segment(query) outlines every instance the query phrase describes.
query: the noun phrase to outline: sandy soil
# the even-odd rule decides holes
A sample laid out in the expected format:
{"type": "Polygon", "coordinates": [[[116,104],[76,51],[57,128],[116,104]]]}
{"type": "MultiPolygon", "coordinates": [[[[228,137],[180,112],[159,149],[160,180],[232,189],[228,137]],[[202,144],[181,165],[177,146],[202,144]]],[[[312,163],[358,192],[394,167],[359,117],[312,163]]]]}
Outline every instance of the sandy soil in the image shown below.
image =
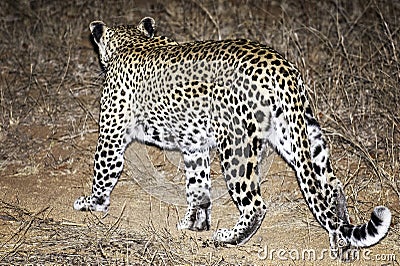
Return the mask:
{"type": "MultiPolygon", "coordinates": [[[[257,234],[246,244],[240,247],[215,247],[210,240],[212,233],[216,228],[232,226],[237,218],[237,210],[225,194],[214,201],[212,216],[213,222],[211,231],[204,232],[178,231],[175,225],[186,209],[180,204],[180,200],[162,191],[151,194],[142,189],[146,184],[138,184],[132,176],[137,175],[129,165],[113,193],[111,207],[108,214],[79,212],[73,210],[72,205],[76,197],[89,192],[91,182],[89,158],[82,158],[69,163],[59,169],[44,172],[33,169],[15,169],[15,173],[0,178],[2,208],[0,212],[0,235],[3,240],[7,240],[2,247],[3,251],[12,251],[16,244],[20,245],[14,254],[15,258],[24,258],[25,262],[35,263],[36,252],[54,256],[49,262],[58,262],[53,258],[78,255],[77,250],[65,250],[63,242],[55,240],[53,230],[43,232],[41,226],[27,228],[26,222],[32,222],[34,217],[42,222],[42,226],[50,228],[55,223],[66,231],[89,227],[94,236],[90,234],[84,236],[85,241],[102,241],[110,230],[115,230],[119,239],[124,233],[137,234],[136,238],[145,238],[150,243],[166,233],[171,241],[179,240],[179,244],[185,247],[175,252],[186,259],[184,264],[223,265],[322,265],[335,265],[341,262],[330,259],[328,251],[329,246],[327,233],[318,225],[305,205],[292,172],[276,155],[262,185],[264,197],[269,209],[267,216],[257,234]],[[27,213],[29,218],[22,218],[16,210],[17,206],[27,213]],[[31,242],[35,231],[41,231],[36,237],[35,241],[31,242]],[[47,247],[46,242],[53,238],[52,245],[47,247]],[[23,236],[15,238],[14,234],[23,236]]],[[[392,260],[400,256],[397,245],[398,237],[391,231],[386,239],[374,247],[359,251],[360,258],[353,265],[397,265],[392,260]],[[375,261],[383,257],[383,261],[375,261]]],[[[117,252],[114,247],[102,255],[94,255],[102,258],[100,264],[113,264],[131,248],[145,249],[146,245],[134,243],[117,252]]],[[[95,146],[96,134],[91,134],[78,141],[79,145],[95,146]]],[[[124,263],[145,264],[145,260],[140,260],[136,256],[124,255],[124,263]]],[[[6,256],[6,261],[20,262],[12,259],[13,254],[2,254],[6,256]]],[[[128,154],[137,149],[141,144],[134,144],[128,154]]],[[[174,167],[165,166],[164,176],[174,167]]],[[[63,147],[59,146],[54,152],[65,152],[63,147]]],[[[85,231],[76,235],[80,239],[85,231]]],[[[72,240],[69,245],[78,245],[72,240]]],[[[158,151],[158,155],[150,154],[156,156],[166,152],[158,151]]],[[[215,179],[216,186],[222,185],[215,179]]],[[[87,262],[94,263],[93,259],[88,259],[87,262]]],[[[153,147],[150,152],[157,153],[153,147]]],[[[143,144],[142,149],[146,150],[143,144]]]]}

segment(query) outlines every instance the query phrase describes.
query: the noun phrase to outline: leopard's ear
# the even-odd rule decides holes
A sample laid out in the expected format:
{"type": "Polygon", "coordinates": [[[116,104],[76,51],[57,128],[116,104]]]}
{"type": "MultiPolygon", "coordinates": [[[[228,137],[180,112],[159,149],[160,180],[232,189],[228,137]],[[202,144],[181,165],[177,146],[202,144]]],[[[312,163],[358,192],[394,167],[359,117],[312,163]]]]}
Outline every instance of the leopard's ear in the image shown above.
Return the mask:
{"type": "Polygon", "coordinates": [[[100,21],[94,21],[90,23],[89,27],[95,41],[98,45],[100,42],[100,40],[104,32],[106,26],[104,22],[100,21]]]}
{"type": "Polygon", "coordinates": [[[150,17],[144,17],[137,26],[137,29],[145,36],[150,38],[154,37],[154,36],[156,29],[156,24],[154,19],[150,17]]]}

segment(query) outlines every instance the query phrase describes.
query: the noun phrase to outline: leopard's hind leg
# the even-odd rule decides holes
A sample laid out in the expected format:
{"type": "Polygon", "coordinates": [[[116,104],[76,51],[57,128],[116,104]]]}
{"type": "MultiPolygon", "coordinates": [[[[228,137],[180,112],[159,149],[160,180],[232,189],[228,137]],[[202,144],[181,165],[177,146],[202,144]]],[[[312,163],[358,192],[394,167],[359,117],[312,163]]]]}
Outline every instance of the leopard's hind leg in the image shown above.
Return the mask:
{"type": "Polygon", "coordinates": [[[262,140],[258,138],[256,133],[252,131],[248,134],[236,138],[227,136],[220,141],[218,148],[220,153],[221,165],[229,193],[233,201],[239,210],[240,217],[232,229],[218,229],[214,234],[213,238],[216,243],[224,243],[237,245],[245,243],[253,236],[260,226],[266,213],[266,206],[261,196],[259,176],[259,166],[263,144],[262,140]]]}

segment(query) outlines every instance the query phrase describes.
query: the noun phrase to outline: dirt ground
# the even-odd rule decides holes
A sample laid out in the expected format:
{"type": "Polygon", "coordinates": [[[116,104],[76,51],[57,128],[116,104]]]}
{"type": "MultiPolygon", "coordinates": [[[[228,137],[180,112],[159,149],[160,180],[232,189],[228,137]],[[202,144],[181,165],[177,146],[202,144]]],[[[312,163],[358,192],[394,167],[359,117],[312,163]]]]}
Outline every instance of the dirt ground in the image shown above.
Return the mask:
{"type": "Polygon", "coordinates": [[[292,171],[277,155],[269,154],[264,161],[262,191],[268,207],[268,213],[260,229],[248,243],[239,247],[215,247],[210,240],[215,228],[232,227],[239,214],[226,194],[217,159],[213,163],[212,173],[214,198],[211,230],[206,232],[177,231],[176,223],[184,214],[183,176],[179,154],[135,143],[128,147],[124,172],[112,195],[110,211],[106,214],[73,211],[72,205],[76,198],[90,192],[93,158],[98,132],[97,123],[103,78],[96,54],[90,41],[88,25],[93,20],[102,20],[111,25],[125,23],[136,24],[144,16],[153,16],[158,24],[158,33],[182,41],[243,37],[269,44],[297,65],[304,77],[313,106],[329,142],[334,170],[344,184],[352,222],[359,224],[369,219],[372,209],[379,204],[389,207],[393,215],[391,229],[385,239],[376,246],[357,251],[358,259],[347,265],[399,265],[400,255],[400,132],[399,128],[400,118],[400,65],[399,56],[400,4],[395,1],[240,1],[134,1],[5,1],[0,4],[0,265],[335,265],[343,263],[330,258],[328,235],[317,223],[305,204],[292,171]]]}

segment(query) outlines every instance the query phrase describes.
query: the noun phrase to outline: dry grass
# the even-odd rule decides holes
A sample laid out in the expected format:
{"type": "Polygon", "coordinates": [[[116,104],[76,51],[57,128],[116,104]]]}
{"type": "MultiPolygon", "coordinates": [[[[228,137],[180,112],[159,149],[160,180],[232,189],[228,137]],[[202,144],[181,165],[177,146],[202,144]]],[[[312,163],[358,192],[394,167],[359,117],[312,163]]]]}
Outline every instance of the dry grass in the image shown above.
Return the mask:
{"type": "Polygon", "coordinates": [[[47,217],[49,210],[46,208],[36,213],[32,213],[17,206],[1,201],[0,219],[19,224],[16,230],[6,238],[4,242],[0,244],[1,255],[0,260],[0,266],[4,263],[13,265],[22,264],[40,265],[51,264],[76,265],[177,265],[197,264],[206,261],[210,265],[224,265],[222,259],[213,253],[208,257],[193,257],[201,246],[209,244],[184,237],[179,239],[173,238],[169,231],[165,229],[155,229],[152,224],[144,226],[139,234],[119,227],[120,219],[116,219],[112,225],[105,225],[95,215],[89,224],[80,224],[62,221],[56,221],[47,217]],[[193,245],[187,246],[188,241],[193,245]]]}
{"type": "MultiPolygon", "coordinates": [[[[400,197],[400,63],[399,58],[400,4],[395,1],[313,1],[225,1],[171,1],[167,4],[155,1],[117,1],[106,3],[99,1],[5,1],[0,3],[0,141],[0,179],[23,174],[37,175],[43,174],[68,175],[77,167],[87,175],[91,171],[90,162],[95,141],[83,142],[82,138],[96,132],[102,78],[96,55],[89,40],[88,23],[101,18],[109,24],[136,23],[141,17],[151,15],[158,21],[159,33],[181,41],[245,37],[267,43],[282,53],[299,67],[306,81],[317,114],[330,143],[334,169],[345,185],[350,211],[359,221],[368,218],[371,207],[380,204],[388,206],[393,212],[393,233],[399,235],[400,197]]],[[[168,232],[149,226],[141,233],[120,228],[117,223],[111,228],[96,220],[91,221],[88,226],[65,223],[47,218],[47,208],[35,213],[0,199],[0,219],[2,225],[12,223],[13,233],[0,234],[0,264],[16,264],[53,262],[59,264],[150,264],[163,265],[193,264],[222,265],[221,258],[213,254],[209,258],[193,257],[193,250],[181,247],[190,240],[173,238],[168,232]]]]}

